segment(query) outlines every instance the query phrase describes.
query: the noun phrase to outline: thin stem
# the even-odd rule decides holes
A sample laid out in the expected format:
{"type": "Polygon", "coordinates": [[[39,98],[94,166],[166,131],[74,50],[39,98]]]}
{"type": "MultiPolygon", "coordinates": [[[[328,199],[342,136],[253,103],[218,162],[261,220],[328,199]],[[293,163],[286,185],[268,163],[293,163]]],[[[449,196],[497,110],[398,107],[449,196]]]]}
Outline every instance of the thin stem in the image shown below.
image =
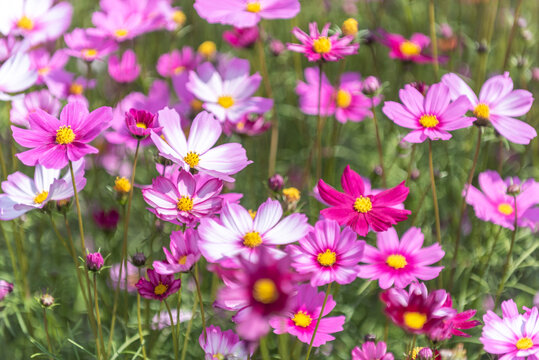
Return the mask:
{"type": "Polygon", "coordinates": [[[374,98],[371,98],[371,108],[373,116],[373,120],[375,129],[379,159],[379,163],[382,170],[382,176],[383,188],[387,188],[386,174],[384,166],[383,154],[382,145],[380,137],[378,123],[375,108],[374,102],[374,98]]]}
{"type": "MultiPolygon", "coordinates": [[[[188,344],[190,333],[192,328],[193,320],[194,316],[192,316],[188,323],[182,349],[181,360],[185,360],[188,344]]],[[[194,300],[192,309],[191,313],[194,314],[198,305],[197,303],[198,301],[198,297],[195,297],[194,300]]],[[[207,339],[205,336],[205,341],[207,341],[207,339]]]]}
{"type": "Polygon", "coordinates": [[[523,2],[522,0],[518,0],[514,13],[514,19],[512,27],[509,36],[503,64],[502,69],[504,72],[507,68],[511,51],[512,44],[518,25],[518,21],[521,8],[521,6],[523,2]]]}
{"type": "Polygon", "coordinates": [[[0,230],[5,240],[8,250],[10,257],[10,258],[15,279],[18,280],[18,285],[22,287],[22,283],[21,272],[17,265],[17,262],[15,258],[15,254],[12,247],[11,242],[7,236],[4,229],[3,224],[4,223],[0,221],[0,230]]]}
{"type": "Polygon", "coordinates": [[[481,270],[479,274],[479,278],[482,279],[489,264],[490,264],[490,260],[492,256],[503,228],[502,226],[498,226],[498,231],[495,236],[492,242],[492,244],[486,260],[483,264],[481,270]]]}
{"type": "Polygon", "coordinates": [[[173,316],[169,305],[166,300],[165,298],[164,300],[163,300],[167,309],[169,316],[171,325],[171,329],[173,340],[175,359],[178,360],[178,353],[179,353],[178,349],[178,345],[176,333],[174,323],[173,316]]]}
{"type": "Polygon", "coordinates": [[[318,80],[319,78],[318,101],[318,117],[317,124],[316,137],[315,148],[317,152],[316,161],[316,179],[320,179],[322,170],[322,146],[321,141],[322,137],[322,133],[324,125],[324,120],[322,116],[321,110],[321,100],[323,68],[323,63],[319,61],[319,75],[318,80]]]}
{"type": "MultiPolygon", "coordinates": [[[[180,338],[180,316],[181,300],[182,288],[181,286],[178,292],[177,310],[176,323],[176,333],[178,341],[178,345],[179,344],[180,338]]],[[[181,282],[181,277],[182,273],[180,273],[179,276],[180,284],[181,282]]]]}
{"type": "Polygon", "coordinates": [[[74,172],[72,163],[73,162],[69,161],[69,165],[72,182],[77,212],[78,217],[79,229],[82,249],[83,253],[86,249],[84,237],[84,230],[83,226],[82,215],[78,194],[74,172]]]}
{"type": "Polygon", "coordinates": [[[204,337],[206,337],[206,327],[205,316],[204,312],[203,303],[200,287],[198,276],[199,275],[198,270],[198,263],[199,262],[195,263],[194,276],[193,276],[195,281],[199,303],[201,315],[202,325],[203,329],[204,337]]]}
{"type": "Polygon", "coordinates": [[[325,296],[324,301],[320,310],[320,313],[314,330],[307,352],[305,360],[308,360],[310,355],[316,334],[326,305],[330,292],[332,283],[329,283],[327,287],[327,288],[325,296]]]}
{"type": "MultiPolygon", "coordinates": [[[[46,310],[43,306],[43,314],[44,328],[46,336],[48,348],[48,352],[52,354],[53,350],[52,349],[52,345],[51,340],[49,334],[48,328],[48,324],[46,312],[46,310]]],[[[49,357],[50,360],[52,360],[52,357],[49,357]]]]}
{"type": "Polygon", "coordinates": [[[438,59],[437,39],[435,25],[435,7],[434,0],[429,0],[428,13],[429,11],[429,23],[431,42],[432,47],[433,63],[434,74],[436,79],[438,79],[439,68],[438,59]]]}
{"type": "Polygon", "coordinates": [[[436,235],[437,241],[440,245],[442,244],[441,240],[440,219],[437,195],[434,174],[433,162],[432,151],[432,142],[429,138],[429,164],[430,176],[432,192],[435,217],[436,235]]]}
{"type": "Polygon", "coordinates": [[[142,349],[143,357],[146,360],[147,358],[145,346],[145,341],[143,336],[141,318],[141,310],[140,299],[140,295],[141,294],[137,293],[137,315],[138,329],[140,341],[142,349]]]}
{"type": "Polygon", "coordinates": [[[267,336],[265,336],[260,339],[260,350],[261,356],[263,360],[270,360],[269,349],[268,351],[267,340],[267,336]]]}
{"type": "MultiPolygon", "coordinates": [[[[104,345],[102,329],[98,300],[97,281],[97,275],[98,274],[94,273],[93,280],[94,302],[96,319],[98,331],[99,339],[100,346],[99,347],[104,350],[104,345]]],[[[104,358],[104,354],[100,355],[104,358]]],[[[96,341],[97,343],[97,339],[96,337],[96,341]]]]}
{"type": "Polygon", "coordinates": [[[6,163],[4,157],[3,147],[1,145],[0,147],[0,167],[2,171],[1,179],[3,180],[4,179],[7,177],[7,170],[6,163]]]}

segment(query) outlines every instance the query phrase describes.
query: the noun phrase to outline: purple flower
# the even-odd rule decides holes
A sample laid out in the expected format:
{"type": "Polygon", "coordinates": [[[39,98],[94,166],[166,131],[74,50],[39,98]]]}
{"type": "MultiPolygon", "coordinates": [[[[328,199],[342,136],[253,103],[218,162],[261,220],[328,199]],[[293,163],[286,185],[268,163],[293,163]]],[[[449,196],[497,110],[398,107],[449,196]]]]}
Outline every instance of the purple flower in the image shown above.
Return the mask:
{"type": "Polygon", "coordinates": [[[154,261],[153,266],[157,273],[164,275],[168,275],[183,272],[188,272],[200,257],[200,252],[197,245],[199,238],[196,230],[192,229],[187,229],[184,234],[180,231],[173,231],[170,236],[170,252],[164,246],[163,248],[166,257],[166,261],[154,261]]]}
{"type": "Polygon", "coordinates": [[[125,51],[120,59],[115,55],[110,55],[108,63],[108,72],[112,79],[120,83],[129,83],[135,81],[138,77],[140,73],[140,66],[137,62],[136,55],[133,50],[129,49],[125,51]]]}
{"type": "Polygon", "coordinates": [[[141,277],[135,286],[142,297],[149,299],[154,299],[162,301],[179,290],[181,286],[181,279],[174,279],[174,275],[164,275],[158,274],[154,269],[148,269],[147,273],[149,280],[141,277]]]}
{"type": "Polygon", "coordinates": [[[48,87],[50,83],[50,77],[53,72],[63,70],[65,65],[69,59],[69,57],[66,53],[64,49],[57,50],[52,56],[48,51],[42,48],[37,49],[32,51],[29,54],[32,64],[32,68],[38,72],[38,78],[36,82],[37,85],[46,84],[48,87]]]}
{"type": "Polygon", "coordinates": [[[0,280],[0,301],[1,301],[9,294],[13,291],[14,285],[4,280],[0,280]]]}
{"type": "Polygon", "coordinates": [[[125,122],[128,129],[132,136],[140,140],[147,138],[151,133],[152,131],[159,132],[162,128],[158,126],[159,124],[157,117],[157,115],[151,113],[144,110],[132,109],[125,113],[125,122]]]}
{"type": "Polygon", "coordinates": [[[104,261],[102,255],[98,252],[94,253],[88,253],[86,257],[86,266],[89,271],[96,272],[100,270],[103,266],[104,265],[104,261]]]}

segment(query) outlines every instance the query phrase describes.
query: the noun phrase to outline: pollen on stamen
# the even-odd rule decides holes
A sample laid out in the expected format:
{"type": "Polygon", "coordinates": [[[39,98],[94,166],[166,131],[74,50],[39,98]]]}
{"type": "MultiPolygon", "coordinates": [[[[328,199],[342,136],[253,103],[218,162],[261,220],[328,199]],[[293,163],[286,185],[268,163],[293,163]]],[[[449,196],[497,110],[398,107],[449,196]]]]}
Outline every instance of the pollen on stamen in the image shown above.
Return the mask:
{"type": "Polygon", "coordinates": [[[60,126],[56,133],[56,137],[55,140],[57,144],[66,145],[66,144],[70,144],[74,141],[75,137],[75,134],[71,128],[71,126],[60,126]]]}
{"type": "Polygon", "coordinates": [[[39,204],[43,203],[47,198],[48,196],[48,192],[46,191],[42,191],[42,192],[36,195],[34,199],[34,203],[39,204]]]}
{"type": "Polygon", "coordinates": [[[279,295],[277,288],[273,280],[267,278],[263,278],[256,281],[253,286],[253,297],[255,300],[264,304],[269,304],[274,302],[278,299],[279,295]]]}
{"type": "Polygon", "coordinates": [[[312,317],[306,312],[301,310],[294,314],[292,320],[296,326],[305,328],[309,326],[312,322],[312,317]]]}
{"type": "Polygon", "coordinates": [[[254,248],[260,246],[262,243],[262,239],[259,233],[255,231],[251,231],[244,235],[243,240],[243,245],[248,247],[250,248],[254,248]]]}
{"type": "Polygon", "coordinates": [[[189,211],[193,209],[193,200],[188,196],[183,196],[178,200],[177,205],[178,210],[183,211],[189,211]]]}
{"type": "Polygon", "coordinates": [[[473,113],[476,118],[485,120],[489,120],[490,112],[489,106],[483,103],[479,103],[475,108],[473,113]]]}
{"type": "Polygon", "coordinates": [[[391,267],[397,270],[404,268],[407,264],[406,258],[403,256],[399,254],[393,254],[389,256],[388,256],[386,260],[386,264],[391,267]]]}
{"type": "Polygon", "coordinates": [[[252,2],[249,2],[247,5],[246,9],[248,12],[257,13],[261,11],[261,6],[260,2],[256,1],[252,2]]]}
{"type": "Polygon", "coordinates": [[[118,37],[124,37],[128,35],[129,31],[126,29],[118,29],[114,31],[114,34],[118,37]]]}
{"type": "Polygon", "coordinates": [[[335,264],[336,260],[336,253],[332,251],[328,248],[326,251],[317,255],[317,260],[320,265],[326,267],[330,267],[335,264]]]}
{"type": "Polygon", "coordinates": [[[422,126],[426,128],[431,128],[436,127],[439,123],[439,121],[435,115],[431,115],[429,114],[427,115],[422,115],[419,121],[422,126]]]}
{"type": "Polygon", "coordinates": [[[218,99],[218,104],[222,106],[222,107],[226,109],[231,107],[233,106],[235,102],[234,100],[231,96],[225,95],[227,96],[220,96],[218,99]]]}
{"type": "Polygon", "coordinates": [[[340,89],[337,93],[336,96],[336,102],[338,107],[341,108],[346,108],[351,104],[352,98],[351,94],[348,91],[340,89]]]}
{"type": "Polygon", "coordinates": [[[319,38],[313,41],[313,49],[316,53],[323,54],[328,53],[331,51],[332,45],[330,40],[326,37],[319,37],[319,38]]]}
{"type": "Polygon", "coordinates": [[[160,282],[154,289],[154,294],[156,295],[160,295],[164,294],[168,290],[168,286],[160,282]]]}
{"type": "Polygon", "coordinates": [[[372,203],[370,199],[371,198],[361,196],[357,198],[356,199],[354,203],[354,208],[357,212],[361,213],[365,213],[369,212],[372,208],[372,203]]]}
{"type": "Polygon", "coordinates": [[[23,16],[17,23],[17,27],[27,30],[31,30],[34,28],[34,24],[33,20],[27,17],[28,16],[23,16]]]}
{"type": "Polygon", "coordinates": [[[188,152],[186,156],[184,158],[185,163],[190,167],[192,168],[198,165],[200,160],[199,156],[197,153],[193,152],[188,152]]]}
{"type": "Polygon", "coordinates": [[[421,47],[415,43],[411,41],[404,41],[404,42],[400,44],[399,48],[403,55],[410,57],[413,56],[419,55],[421,52],[421,47]]]}
{"type": "Polygon", "coordinates": [[[514,211],[513,207],[511,204],[505,203],[501,203],[498,207],[498,211],[504,215],[511,215],[514,211]]]}

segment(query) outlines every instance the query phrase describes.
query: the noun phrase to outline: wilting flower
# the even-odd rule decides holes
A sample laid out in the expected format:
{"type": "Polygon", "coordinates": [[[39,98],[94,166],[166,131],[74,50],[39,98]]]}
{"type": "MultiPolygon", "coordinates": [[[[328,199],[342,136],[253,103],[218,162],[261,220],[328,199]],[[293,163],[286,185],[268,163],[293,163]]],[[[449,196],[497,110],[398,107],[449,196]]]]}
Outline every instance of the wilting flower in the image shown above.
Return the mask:
{"type": "Polygon", "coordinates": [[[255,26],[262,19],[289,19],[294,17],[300,12],[300,4],[299,0],[236,0],[223,3],[212,0],[196,0],[194,6],[199,16],[211,23],[218,23],[232,25],[239,28],[243,28],[255,26]]]}
{"type": "Polygon", "coordinates": [[[359,44],[349,44],[354,40],[354,36],[345,36],[341,38],[339,33],[329,36],[329,29],[331,24],[327,23],[319,33],[317,23],[314,22],[309,24],[309,34],[307,34],[297,27],[292,30],[293,34],[302,44],[286,44],[289,50],[305,54],[309,61],[337,61],[348,55],[352,55],[356,53],[359,48],[359,44]]]}
{"type": "Polygon", "coordinates": [[[529,227],[533,229],[537,227],[539,222],[539,209],[537,206],[539,203],[539,183],[531,179],[521,182],[521,180],[515,177],[508,177],[504,181],[497,172],[489,170],[482,173],[478,176],[479,185],[482,191],[470,185],[467,191],[463,190],[463,195],[466,195],[466,202],[473,206],[476,216],[482,220],[491,222],[512,230],[514,229],[515,215],[516,210],[517,221],[518,227],[529,227]],[[514,184],[518,189],[518,193],[514,195],[509,194],[509,188],[514,184]],[[515,201],[514,197],[516,197],[516,206],[515,201]]]}
{"type": "MultiPolygon", "coordinates": [[[[2,182],[2,189],[5,193],[0,195],[0,220],[12,220],[33,209],[42,209],[50,200],[63,200],[72,197],[74,194],[71,177],[69,170],[60,179],[60,169],[50,169],[38,164],[35,168],[34,180],[20,172],[16,172],[8,176],[6,181],[2,182]]],[[[77,190],[80,191],[84,188],[86,181],[84,177],[84,160],[73,163],[73,168],[77,190]]]]}
{"type": "Polygon", "coordinates": [[[108,63],[108,72],[112,79],[120,83],[129,83],[134,81],[139,76],[140,72],[140,66],[137,62],[136,55],[133,50],[129,49],[125,51],[120,59],[115,55],[110,55],[108,63]]]}
{"type": "MultiPolygon", "coordinates": [[[[279,334],[288,333],[297,337],[301,342],[310,344],[324,301],[325,296],[325,292],[318,292],[316,287],[313,287],[308,284],[304,284],[299,286],[296,294],[291,301],[291,309],[286,317],[275,317],[270,320],[270,324],[274,329],[274,333],[279,334]]],[[[345,320],[345,316],[325,317],[332,311],[336,304],[331,295],[329,295],[312,346],[317,348],[336,338],[329,334],[342,331],[345,320]]]]}
{"type": "Polygon", "coordinates": [[[230,203],[225,203],[221,212],[220,221],[209,218],[202,219],[198,229],[200,237],[199,247],[201,252],[208,261],[217,262],[227,257],[231,258],[237,255],[252,261],[256,260],[260,254],[261,249],[266,249],[270,253],[283,256],[281,251],[274,246],[287,244],[297,241],[305,236],[309,228],[306,215],[297,213],[290,215],[281,220],[283,212],[280,203],[275,200],[267,199],[258,209],[253,219],[247,210],[238,204],[230,203]]]}
{"type": "Polygon", "coordinates": [[[424,51],[430,43],[430,38],[426,35],[419,33],[414,33],[409,40],[399,34],[385,33],[382,36],[381,43],[390,48],[389,57],[395,59],[399,59],[405,61],[409,61],[417,63],[426,63],[434,61],[431,56],[424,54],[424,51]]]}
{"type": "Polygon", "coordinates": [[[205,360],[226,359],[243,360],[247,360],[249,353],[247,348],[247,344],[240,340],[239,336],[231,330],[222,331],[218,326],[210,325],[206,330],[206,338],[202,333],[199,338],[199,343],[205,354],[205,360]]]}
{"type": "Polygon", "coordinates": [[[207,62],[198,67],[197,72],[191,71],[189,75],[189,81],[186,85],[187,89],[198,99],[203,100],[203,108],[211,113],[221,122],[228,120],[233,123],[237,122],[245,115],[249,113],[264,113],[270,110],[273,105],[273,99],[252,96],[259,86],[262,78],[258,73],[251,76],[249,75],[250,69],[249,61],[241,59],[235,58],[228,62],[222,71],[218,72],[210,62],[207,62]]]}
{"type": "Polygon", "coordinates": [[[173,231],[170,236],[170,252],[164,246],[163,248],[166,257],[166,261],[154,261],[153,265],[154,268],[159,274],[166,275],[189,271],[193,265],[197,262],[200,257],[200,252],[197,245],[199,238],[196,230],[192,229],[187,229],[184,234],[182,231],[173,231]]]}
{"type": "Polygon", "coordinates": [[[341,226],[348,225],[361,236],[365,236],[371,229],[377,232],[384,231],[401,221],[406,220],[411,211],[404,209],[395,208],[405,200],[410,190],[404,185],[404,181],[396,187],[385,190],[375,195],[366,193],[364,183],[360,176],[347,165],[341,178],[341,182],[344,192],[344,194],[327,185],[321,178],[318,183],[318,188],[321,198],[332,207],[320,211],[325,218],[337,220],[341,226]]]}
{"type": "Polygon", "coordinates": [[[117,49],[117,44],[112,40],[100,34],[93,31],[91,31],[96,29],[86,29],[76,28],[70,33],[63,36],[67,46],[66,54],[87,61],[92,61],[97,59],[101,60],[117,49]]]}
{"type": "Polygon", "coordinates": [[[244,28],[233,28],[235,29],[225,31],[222,36],[224,40],[232,46],[236,48],[246,48],[251,46],[258,40],[259,36],[259,31],[257,25],[252,27],[244,28]]]}
{"type": "Polygon", "coordinates": [[[159,150],[160,155],[180,165],[188,172],[192,167],[200,172],[232,183],[234,179],[229,176],[235,174],[252,162],[247,159],[245,149],[238,143],[228,143],[212,148],[220,136],[222,131],[220,123],[210,114],[206,112],[202,112],[194,119],[187,140],[180,125],[180,118],[177,111],[166,108],[158,112],[160,125],[162,126],[162,137],[152,131],[151,138],[159,150]]]}
{"type": "Polygon", "coordinates": [[[164,77],[172,77],[184,74],[188,74],[190,71],[195,69],[201,61],[201,56],[194,52],[192,48],[187,45],[180,50],[175,49],[169,53],[165,53],[159,57],[156,68],[159,74],[164,77]]]}
{"type": "Polygon", "coordinates": [[[484,325],[482,335],[479,339],[484,346],[484,350],[489,353],[498,355],[502,359],[536,359],[539,355],[539,329],[538,308],[534,306],[528,314],[520,314],[516,305],[513,300],[509,300],[502,303],[502,318],[490,310],[483,316],[484,325]]]}
{"type": "Polygon", "coordinates": [[[441,82],[430,86],[425,97],[411,85],[407,85],[399,91],[400,98],[404,105],[391,101],[385,102],[383,109],[384,114],[390,118],[395,124],[413,130],[403,138],[403,141],[414,143],[424,142],[427,138],[431,140],[449,140],[452,136],[448,131],[455,130],[471,126],[474,120],[464,116],[469,107],[469,100],[464,96],[458,97],[454,102],[450,103],[449,88],[441,82]]]}
{"type": "Polygon", "coordinates": [[[12,103],[12,107],[10,111],[10,120],[13,124],[28,128],[29,126],[29,115],[39,109],[44,111],[54,117],[58,116],[60,110],[61,104],[59,100],[52,96],[50,92],[46,89],[44,89],[37,91],[28,93],[21,96],[14,97],[12,103]]]}
{"type": "Polygon", "coordinates": [[[361,240],[357,242],[357,234],[350,227],[345,227],[342,232],[337,221],[331,220],[321,220],[316,223],[314,228],[304,237],[299,240],[300,245],[290,245],[286,250],[291,254],[293,262],[292,267],[301,274],[310,274],[310,282],[312,286],[321,286],[335,281],[341,284],[347,284],[353,282],[357,276],[359,268],[358,263],[362,259],[365,242],[361,240]]]}
{"type": "Polygon", "coordinates": [[[450,95],[453,100],[462,95],[467,97],[469,104],[468,110],[473,111],[473,115],[477,120],[479,125],[487,125],[489,121],[496,130],[496,131],[513,143],[522,144],[529,144],[530,140],[537,136],[536,130],[531,126],[526,123],[514,118],[526,114],[531,108],[533,101],[532,93],[525,90],[513,90],[513,82],[507,71],[502,75],[493,76],[484,83],[480,91],[478,98],[473,91],[460,77],[453,73],[447,74],[442,77],[442,82],[448,86],[450,90],[450,95]]]}
{"type": "Polygon", "coordinates": [[[88,253],[86,257],[86,266],[89,271],[96,272],[100,270],[102,268],[104,264],[104,260],[100,252],[95,252],[97,253],[88,253]]]}
{"type": "Polygon", "coordinates": [[[10,283],[4,280],[0,280],[0,301],[2,301],[6,296],[12,292],[14,287],[13,283],[10,283]]]}
{"type": "Polygon", "coordinates": [[[151,113],[144,110],[140,110],[131,108],[125,115],[125,120],[126,126],[131,134],[131,135],[140,140],[148,137],[151,133],[153,131],[157,132],[161,130],[157,117],[157,115],[151,113]]]}
{"type": "Polygon", "coordinates": [[[12,97],[8,94],[22,91],[32,86],[36,81],[38,75],[36,71],[31,69],[31,65],[29,56],[21,53],[16,53],[0,66],[0,101],[11,100],[12,97]]]}
{"type": "Polygon", "coordinates": [[[377,248],[367,244],[361,261],[370,265],[361,265],[358,277],[379,281],[379,285],[382,289],[386,289],[394,285],[399,288],[404,288],[412,282],[418,280],[430,280],[436,278],[444,266],[429,267],[443,258],[445,253],[438,242],[422,249],[424,238],[420,228],[412,227],[404,233],[400,242],[396,230],[391,228],[383,232],[377,233],[377,248]]]}
{"type": "Polygon", "coordinates": [[[139,293],[143,298],[154,299],[162,301],[179,290],[181,286],[181,279],[174,279],[174,275],[162,275],[151,269],[147,269],[148,281],[144,278],[140,278],[136,285],[139,293]]]}
{"type": "Polygon", "coordinates": [[[372,341],[366,341],[361,348],[357,346],[353,349],[351,355],[353,360],[393,360],[394,358],[393,354],[387,352],[387,347],[385,342],[381,341],[376,344],[372,341]]]}
{"type": "Polygon", "coordinates": [[[110,271],[110,276],[113,287],[119,286],[120,289],[125,290],[126,284],[126,276],[127,278],[127,291],[132,292],[137,290],[136,285],[140,278],[140,277],[144,272],[139,276],[139,269],[130,262],[128,260],[127,265],[127,276],[126,274],[126,270],[123,262],[112,265],[110,271]],[[120,267],[122,268],[121,277],[120,276],[120,267]]]}

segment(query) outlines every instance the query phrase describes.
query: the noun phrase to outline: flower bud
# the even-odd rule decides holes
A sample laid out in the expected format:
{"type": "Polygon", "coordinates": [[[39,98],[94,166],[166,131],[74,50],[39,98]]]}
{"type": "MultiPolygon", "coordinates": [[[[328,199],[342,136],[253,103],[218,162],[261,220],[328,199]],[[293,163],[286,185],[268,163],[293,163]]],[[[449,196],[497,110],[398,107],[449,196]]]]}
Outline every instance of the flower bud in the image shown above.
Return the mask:
{"type": "Polygon", "coordinates": [[[124,194],[129,193],[131,189],[131,185],[128,179],[124,177],[116,177],[115,181],[114,190],[118,192],[119,193],[124,194]]]}
{"type": "Polygon", "coordinates": [[[215,42],[210,41],[205,41],[199,45],[198,49],[198,53],[200,54],[208,60],[212,60],[215,55],[217,51],[215,42]]]}
{"type": "Polygon", "coordinates": [[[13,291],[14,285],[4,280],[0,280],[0,301],[2,301],[7,295],[13,291]]]}
{"type": "Polygon", "coordinates": [[[363,82],[362,86],[362,90],[364,94],[368,95],[372,95],[376,94],[379,90],[381,85],[380,84],[379,80],[374,76],[368,76],[363,82]]]}
{"type": "Polygon", "coordinates": [[[147,259],[146,258],[145,254],[141,252],[137,252],[139,253],[135,253],[132,257],[132,263],[137,267],[141,267],[145,265],[147,259]]]}
{"type": "Polygon", "coordinates": [[[46,308],[51,307],[53,304],[54,306],[54,300],[55,300],[50,294],[46,293],[40,297],[39,301],[42,306],[46,308]]]}
{"type": "Polygon", "coordinates": [[[366,334],[364,337],[364,342],[375,342],[376,338],[377,337],[373,334],[366,334]]]}
{"type": "Polygon", "coordinates": [[[424,360],[428,360],[433,358],[434,356],[434,354],[432,350],[428,347],[424,347],[418,352],[417,357],[419,359],[424,360]]]}
{"type": "Polygon", "coordinates": [[[357,20],[353,18],[348,18],[350,19],[345,20],[342,25],[341,28],[344,35],[353,35],[357,34],[358,30],[358,24],[357,20]]]}
{"type": "Polygon", "coordinates": [[[284,185],[284,181],[283,177],[279,174],[275,174],[269,178],[268,181],[268,185],[270,189],[276,192],[280,191],[282,189],[284,185]]]}
{"type": "Polygon", "coordinates": [[[519,194],[521,190],[520,185],[518,184],[512,184],[508,186],[507,190],[507,194],[510,195],[514,196],[519,194]]]}
{"type": "Polygon", "coordinates": [[[274,56],[278,56],[286,50],[285,46],[281,41],[276,39],[272,39],[269,44],[270,51],[271,51],[274,56]]]}
{"type": "Polygon", "coordinates": [[[102,255],[98,252],[94,253],[91,253],[87,254],[86,259],[86,266],[89,271],[96,272],[100,270],[103,266],[104,265],[104,261],[102,255]]]}
{"type": "Polygon", "coordinates": [[[286,202],[290,204],[294,204],[298,202],[299,201],[301,197],[301,193],[298,189],[293,187],[289,187],[282,190],[282,192],[285,198],[286,202]]]}

